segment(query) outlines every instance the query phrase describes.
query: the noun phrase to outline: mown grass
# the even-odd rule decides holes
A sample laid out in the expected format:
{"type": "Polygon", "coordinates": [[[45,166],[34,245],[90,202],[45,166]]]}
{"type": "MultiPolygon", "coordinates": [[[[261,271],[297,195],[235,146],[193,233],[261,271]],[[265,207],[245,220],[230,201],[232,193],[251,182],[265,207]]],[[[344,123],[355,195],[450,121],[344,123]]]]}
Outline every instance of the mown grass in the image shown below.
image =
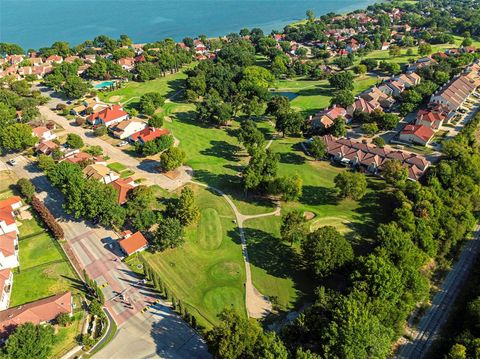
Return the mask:
{"type": "Polygon", "coordinates": [[[146,252],[142,254],[152,267],[160,276],[175,297],[185,303],[198,318],[201,325],[208,328],[217,322],[217,316],[223,309],[232,307],[238,312],[245,316],[245,294],[244,290],[245,272],[239,237],[234,220],[234,214],[224,199],[218,195],[198,186],[193,186],[197,202],[201,210],[201,218],[200,223],[186,230],[186,243],[181,247],[154,254],[146,252]]]}

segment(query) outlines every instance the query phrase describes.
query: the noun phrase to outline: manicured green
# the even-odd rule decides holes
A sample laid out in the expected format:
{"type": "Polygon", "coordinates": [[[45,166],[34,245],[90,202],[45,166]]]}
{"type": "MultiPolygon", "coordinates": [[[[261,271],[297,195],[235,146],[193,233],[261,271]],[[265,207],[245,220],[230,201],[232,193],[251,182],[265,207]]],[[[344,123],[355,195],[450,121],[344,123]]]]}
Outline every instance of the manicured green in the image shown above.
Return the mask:
{"type": "Polygon", "coordinates": [[[116,172],[119,173],[126,169],[126,166],[118,162],[113,162],[115,163],[108,164],[107,167],[116,172]]]}
{"type": "Polygon", "coordinates": [[[63,261],[63,257],[59,251],[56,243],[52,239],[48,233],[44,233],[21,240],[20,246],[21,248],[19,255],[20,255],[20,262],[22,266],[22,271],[35,266],[46,264],[53,262],[63,261]]]}
{"type": "Polygon", "coordinates": [[[234,220],[234,214],[224,199],[220,196],[200,187],[194,186],[196,200],[201,210],[201,219],[197,225],[187,228],[186,233],[186,242],[182,247],[168,250],[154,254],[146,252],[142,254],[175,296],[188,306],[190,311],[197,315],[201,325],[208,328],[217,322],[217,314],[225,308],[233,306],[240,313],[245,314],[244,288],[245,272],[239,237],[234,220]]]}
{"type": "Polygon", "coordinates": [[[132,170],[125,170],[120,173],[120,177],[122,178],[126,178],[131,176],[135,174],[136,173],[132,170]]]}

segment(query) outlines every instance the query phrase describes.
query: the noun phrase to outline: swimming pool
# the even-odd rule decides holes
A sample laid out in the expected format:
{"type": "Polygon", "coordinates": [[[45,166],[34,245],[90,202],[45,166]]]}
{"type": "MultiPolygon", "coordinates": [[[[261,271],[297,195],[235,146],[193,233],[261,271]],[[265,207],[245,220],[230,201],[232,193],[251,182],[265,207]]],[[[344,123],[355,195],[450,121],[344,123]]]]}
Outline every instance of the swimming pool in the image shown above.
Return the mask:
{"type": "Polygon", "coordinates": [[[115,85],[115,81],[105,81],[101,83],[94,86],[97,89],[101,89],[110,87],[114,85],[115,85]]]}

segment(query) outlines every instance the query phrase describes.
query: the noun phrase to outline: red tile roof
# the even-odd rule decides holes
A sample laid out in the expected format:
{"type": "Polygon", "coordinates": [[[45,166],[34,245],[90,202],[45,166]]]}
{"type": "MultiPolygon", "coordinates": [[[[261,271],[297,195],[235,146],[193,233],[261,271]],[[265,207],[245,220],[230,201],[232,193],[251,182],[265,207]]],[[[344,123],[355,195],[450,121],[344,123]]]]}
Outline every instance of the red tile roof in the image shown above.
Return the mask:
{"type": "Polygon", "coordinates": [[[122,107],[119,105],[112,105],[96,113],[91,114],[87,119],[90,121],[93,121],[98,118],[100,119],[106,124],[117,119],[125,116],[129,114],[128,113],[124,111],[122,107]]]}
{"type": "Polygon", "coordinates": [[[118,241],[120,245],[127,255],[130,255],[143,248],[147,246],[148,244],[147,240],[145,238],[142,233],[138,231],[138,232],[135,233],[118,241]]]}
{"type": "Polygon", "coordinates": [[[426,126],[422,125],[407,125],[401,132],[401,134],[408,135],[413,135],[425,141],[429,141],[433,136],[434,135],[434,131],[430,128],[426,126]]]}
{"type": "Polygon", "coordinates": [[[36,301],[8,309],[0,312],[0,335],[8,335],[17,326],[30,322],[34,324],[38,324],[53,321],[60,313],[72,313],[72,297],[71,292],[65,292],[36,301]]]}
{"type": "Polygon", "coordinates": [[[2,293],[5,287],[5,282],[9,280],[11,273],[12,273],[10,268],[8,268],[0,270],[0,294],[2,293]]]}
{"type": "Polygon", "coordinates": [[[120,178],[110,183],[116,189],[118,193],[118,197],[117,200],[118,204],[123,204],[127,202],[127,199],[128,193],[135,187],[130,183],[134,180],[130,177],[124,179],[120,178]]]}
{"type": "Polygon", "coordinates": [[[161,129],[150,127],[148,127],[131,135],[130,138],[134,141],[142,140],[145,143],[149,141],[153,140],[164,135],[166,135],[170,134],[170,131],[166,129],[161,129]]]}
{"type": "Polygon", "coordinates": [[[17,233],[15,232],[8,232],[10,233],[0,235],[0,251],[6,258],[15,254],[15,240],[17,237],[17,233]]]}

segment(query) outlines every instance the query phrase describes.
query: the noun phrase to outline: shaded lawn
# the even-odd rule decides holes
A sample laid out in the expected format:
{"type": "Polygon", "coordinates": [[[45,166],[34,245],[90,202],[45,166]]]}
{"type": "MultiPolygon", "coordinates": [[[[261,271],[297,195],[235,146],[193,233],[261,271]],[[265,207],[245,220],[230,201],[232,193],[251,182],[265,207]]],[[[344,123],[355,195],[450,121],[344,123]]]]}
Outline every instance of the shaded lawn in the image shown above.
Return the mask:
{"type": "Polygon", "coordinates": [[[9,170],[3,170],[5,171],[0,171],[0,199],[4,199],[9,197],[10,196],[14,194],[11,190],[11,185],[17,182],[17,177],[14,172],[13,172],[9,170]]]}
{"type": "Polygon", "coordinates": [[[66,327],[60,326],[58,327],[58,331],[55,336],[54,341],[52,352],[52,358],[60,358],[64,355],[75,346],[77,342],[76,339],[77,335],[81,333],[82,327],[82,323],[83,313],[78,313],[73,316],[74,321],[66,327]]]}
{"type": "Polygon", "coordinates": [[[63,261],[63,257],[59,250],[58,246],[50,236],[48,233],[43,233],[20,241],[20,249],[19,253],[21,266],[21,271],[26,270],[32,267],[52,262],[63,261]]]}
{"type": "Polygon", "coordinates": [[[56,262],[52,263],[48,263],[24,270],[20,266],[20,270],[16,270],[14,274],[14,282],[10,305],[11,307],[30,302],[72,289],[75,284],[75,275],[69,264],[65,262],[56,262]]]}
{"type": "Polygon", "coordinates": [[[232,211],[224,199],[206,189],[194,186],[197,202],[201,209],[201,219],[198,225],[187,229],[186,234],[186,243],[181,247],[154,254],[146,252],[142,254],[177,298],[187,305],[192,313],[197,315],[201,325],[209,328],[218,321],[216,315],[226,308],[232,307],[245,316],[245,293],[244,288],[245,272],[240,243],[232,211]]]}

